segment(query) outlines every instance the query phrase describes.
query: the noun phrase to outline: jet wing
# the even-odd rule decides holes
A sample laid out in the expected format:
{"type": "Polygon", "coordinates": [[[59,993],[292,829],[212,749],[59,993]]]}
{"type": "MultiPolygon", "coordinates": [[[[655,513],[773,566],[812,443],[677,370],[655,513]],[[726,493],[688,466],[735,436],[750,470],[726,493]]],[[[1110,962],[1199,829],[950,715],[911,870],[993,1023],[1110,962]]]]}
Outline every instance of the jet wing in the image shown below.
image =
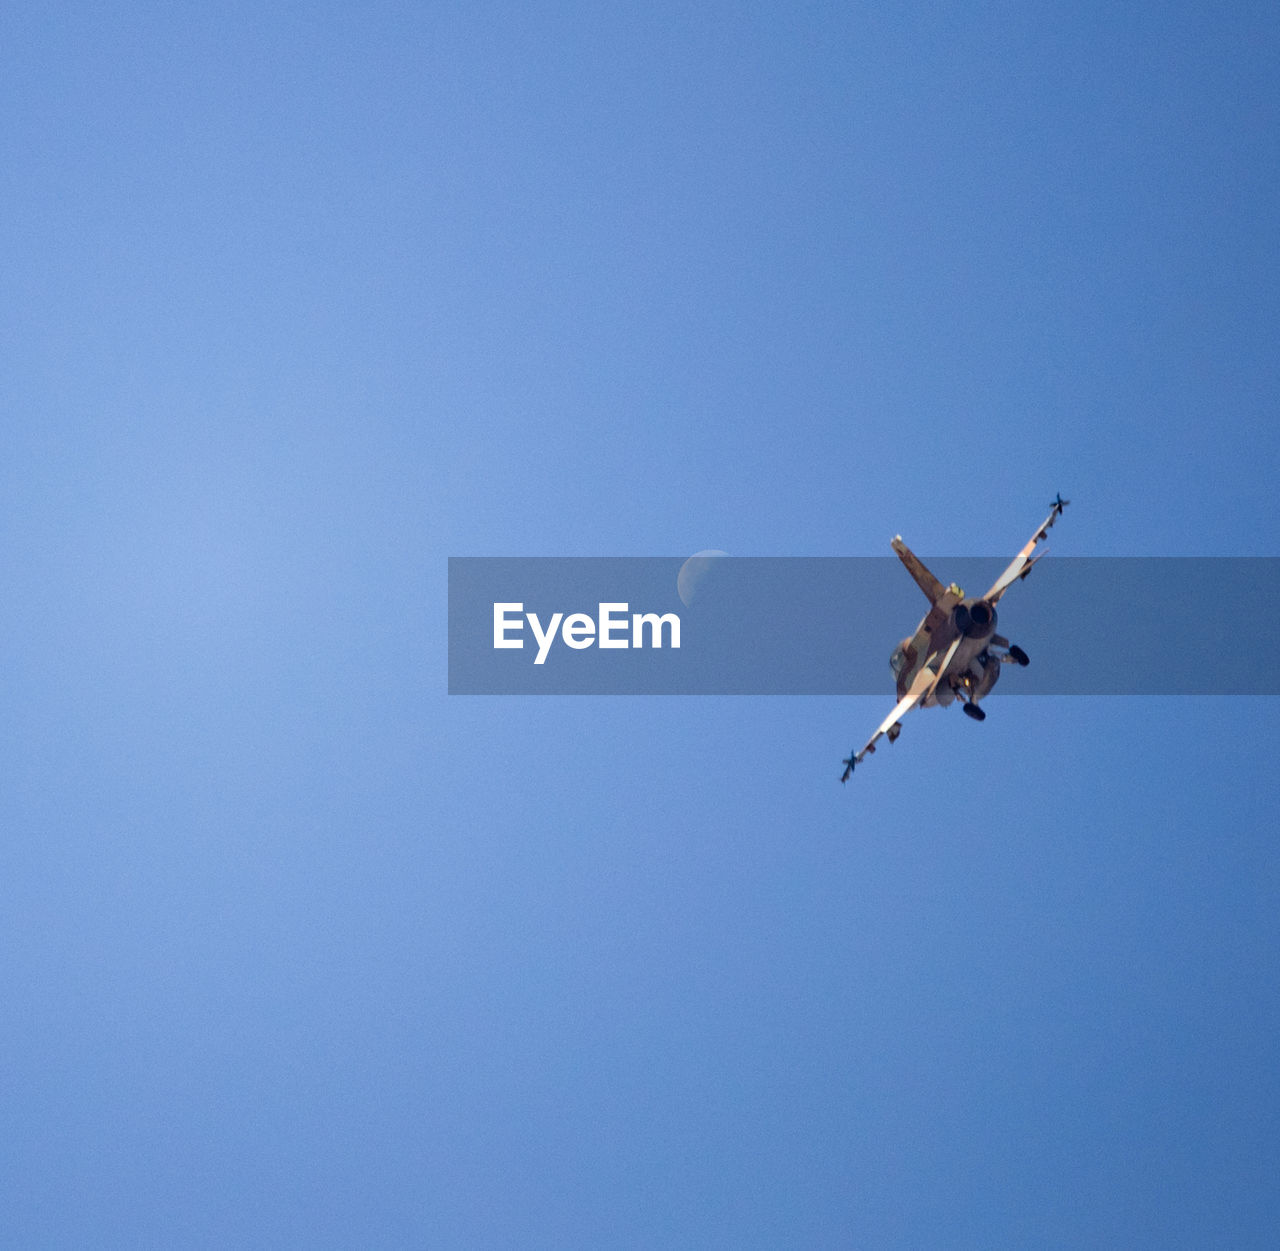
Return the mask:
{"type": "Polygon", "coordinates": [[[1013,582],[1027,576],[1033,566],[1046,552],[1034,554],[1037,546],[1047,540],[1047,533],[1069,501],[1064,501],[1059,497],[1048,517],[997,580],[982,598],[989,603],[995,604],[1013,582]]]}
{"type": "Polygon", "coordinates": [[[933,695],[946,676],[949,665],[964,640],[964,636],[959,633],[950,646],[937,669],[933,680],[927,688],[925,694],[926,698],[933,695]]]}
{"type": "Polygon", "coordinates": [[[874,753],[876,742],[894,726],[901,718],[921,701],[935,685],[939,673],[926,665],[917,676],[908,692],[881,724],[861,751],[842,762],[846,765],[841,781],[846,782],[856,766],[868,754],[874,753]]]}

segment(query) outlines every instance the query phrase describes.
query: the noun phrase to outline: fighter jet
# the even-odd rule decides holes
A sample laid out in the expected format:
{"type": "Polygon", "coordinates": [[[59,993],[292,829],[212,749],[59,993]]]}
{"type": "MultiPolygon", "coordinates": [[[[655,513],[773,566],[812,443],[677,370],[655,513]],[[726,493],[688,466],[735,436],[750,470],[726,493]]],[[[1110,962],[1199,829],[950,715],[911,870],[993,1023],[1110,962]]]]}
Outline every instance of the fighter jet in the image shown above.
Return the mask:
{"type": "Polygon", "coordinates": [[[1049,516],[987,592],[979,598],[968,598],[954,582],[945,587],[897,535],[890,544],[930,602],[930,609],[913,635],[902,640],[891,655],[890,666],[896,678],[898,703],[861,750],[845,759],[842,783],[848,780],[857,764],[876,750],[876,742],[884,735],[892,744],[901,733],[901,720],[913,707],[947,706],[960,696],[965,714],[976,720],[986,719],[979,702],[993,689],[1005,662],[1025,666],[1030,662],[1025,652],[996,632],[997,618],[996,605],[1011,584],[1026,577],[1045,552],[1035,552],[1069,502],[1057,494],[1049,516]]]}

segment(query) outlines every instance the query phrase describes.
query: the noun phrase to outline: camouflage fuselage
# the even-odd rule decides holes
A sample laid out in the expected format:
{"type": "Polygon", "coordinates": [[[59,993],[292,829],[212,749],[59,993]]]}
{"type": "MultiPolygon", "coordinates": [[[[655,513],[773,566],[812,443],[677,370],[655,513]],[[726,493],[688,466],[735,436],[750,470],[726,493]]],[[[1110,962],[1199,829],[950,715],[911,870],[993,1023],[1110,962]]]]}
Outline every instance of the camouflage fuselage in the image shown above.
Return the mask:
{"type": "Polygon", "coordinates": [[[991,689],[999,675],[999,663],[984,664],[980,659],[995,633],[996,615],[993,605],[981,600],[965,600],[959,588],[952,584],[926,614],[914,634],[902,640],[890,661],[896,672],[897,698],[904,698],[924,666],[940,667],[944,657],[950,655],[932,690],[921,702],[923,707],[951,703],[954,698],[953,684],[964,685],[972,699],[980,699],[991,689]],[[960,644],[951,651],[958,638],[960,644]]]}

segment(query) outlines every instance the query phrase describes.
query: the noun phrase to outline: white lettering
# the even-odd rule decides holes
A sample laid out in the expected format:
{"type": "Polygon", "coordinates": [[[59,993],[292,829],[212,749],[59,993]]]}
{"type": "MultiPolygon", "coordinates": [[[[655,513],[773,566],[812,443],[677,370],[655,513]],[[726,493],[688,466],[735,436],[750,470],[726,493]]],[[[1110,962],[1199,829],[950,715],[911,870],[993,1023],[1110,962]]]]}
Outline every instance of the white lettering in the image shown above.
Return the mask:
{"type": "Polygon", "coordinates": [[[625,615],[615,618],[611,615],[615,610],[624,615],[629,607],[628,603],[603,602],[599,603],[599,648],[627,648],[629,644],[625,634],[627,623],[625,615]],[[611,631],[622,630],[622,636],[618,638],[611,637],[611,631]]]}
{"type": "Polygon", "coordinates": [[[652,646],[656,648],[662,648],[662,625],[671,625],[671,648],[680,649],[680,619],[675,613],[668,613],[661,615],[647,613],[632,615],[632,647],[643,648],[643,627],[648,624],[651,628],[652,646]]]}
{"type": "Polygon", "coordinates": [[[552,641],[563,617],[562,613],[557,612],[553,614],[545,634],[541,629],[541,624],[535,612],[526,614],[538,644],[538,651],[534,664],[543,664],[552,641]]]}
{"type": "Polygon", "coordinates": [[[618,649],[645,647],[645,626],[649,632],[649,646],[660,649],[664,646],[664,627],[669,629],[669,647],[679,649],[681,645],[681,620],[675,613],[632,613],[630,641],[626,635],[629,604],[622,602],[599,602],[597,619],[585,613],[554,613],[545,627],[536,612],[523,612],[524,606],[522,602],[493,602],[493,645],[495,649],[520,649],[524,647],[522,614],[529,624],[537,645],[535,664],[544,664],[558,632],[567,647],[582,651],[596,643],[600,648],[618,649]]]}
{"type": "Polygon", "coordinates": [[[574,613],[565,618],[562,629],[562,638],[569,647],[579,650],[593,646],[597,623],[586,613],[574,613]]]}
{"type": "Polygon", "coordinates": [[[508,610],[519,614],[523,614],[523,602],[495,602],[493,608],[494,648],[518,649],[524,646],[522,638],[506,639],[507,630],[523,631],[523,618],[508,620],[506,614],[508,610]]]}

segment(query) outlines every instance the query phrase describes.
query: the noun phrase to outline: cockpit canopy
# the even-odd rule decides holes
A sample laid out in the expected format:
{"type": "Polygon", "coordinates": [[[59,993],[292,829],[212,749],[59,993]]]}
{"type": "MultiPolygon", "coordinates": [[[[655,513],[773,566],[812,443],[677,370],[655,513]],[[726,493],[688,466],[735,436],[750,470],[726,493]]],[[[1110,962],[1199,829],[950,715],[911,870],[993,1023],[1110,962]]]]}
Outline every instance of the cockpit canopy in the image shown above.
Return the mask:
{"type": "Polygon", "coordinates": [[[896,677],[900,674],[906,660],[906,653],[903,645],[899,644],[894,650],[891,655],[889,663],[892,671],[896,677]]]}

